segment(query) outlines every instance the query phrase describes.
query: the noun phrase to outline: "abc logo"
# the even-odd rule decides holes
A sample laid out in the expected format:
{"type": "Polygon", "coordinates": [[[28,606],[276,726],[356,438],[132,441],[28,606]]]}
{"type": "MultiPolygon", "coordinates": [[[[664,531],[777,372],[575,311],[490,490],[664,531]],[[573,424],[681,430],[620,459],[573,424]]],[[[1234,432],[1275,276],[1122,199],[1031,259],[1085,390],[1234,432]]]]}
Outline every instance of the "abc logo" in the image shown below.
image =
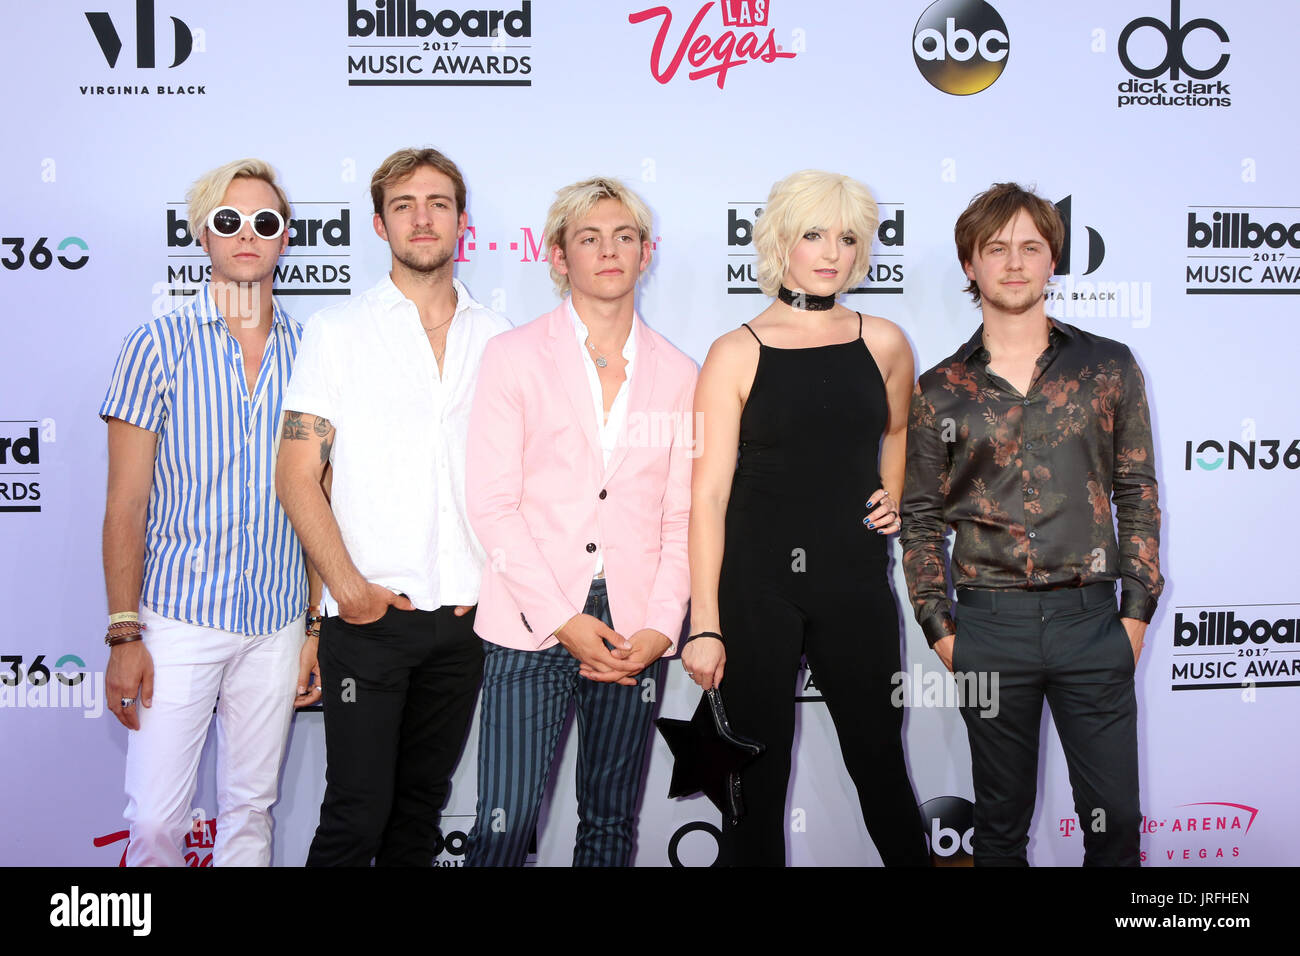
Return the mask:
{"type": "Polygon", "coordinates": [[[968,95],[980,92],[993,84],[1004,70],[1009,51],[1009,40],[1006,25],[997,11],[984,0],[937,0],[922,13],[914,28],[913,49],[916,64],[923,77],[935,88],[952,95],[968,95]]]}
{"type": "Polygon", "coordinates": [[[973,862],[973,804],[969,801],[955,796],[944,796],[931,799],[920,806],[920,816],[926,827],[926,837],[933,863],[937,866],[970,866],[973,862]]]}
{"type": "Polygon", "coordinates": [[[439,827],[434,849],[435,857],[445,852],[454,857],[463,857],[467,848],[468,836],[465,832],[457,830],[444,834],[439,827]]]}
{"type": "Polygon", "coordinates": [[[700,821],[685,823],[671,837],[667,850],[670,865],[675,868],[692,867],[718,867],[718,854],[721,837],[721,831],[711,823],[700,821]],[[687,859],[683,860],[680,850],[683,839],[694,833],[706,833],[708,838],[694,838],[690,843],[687,859]]]}

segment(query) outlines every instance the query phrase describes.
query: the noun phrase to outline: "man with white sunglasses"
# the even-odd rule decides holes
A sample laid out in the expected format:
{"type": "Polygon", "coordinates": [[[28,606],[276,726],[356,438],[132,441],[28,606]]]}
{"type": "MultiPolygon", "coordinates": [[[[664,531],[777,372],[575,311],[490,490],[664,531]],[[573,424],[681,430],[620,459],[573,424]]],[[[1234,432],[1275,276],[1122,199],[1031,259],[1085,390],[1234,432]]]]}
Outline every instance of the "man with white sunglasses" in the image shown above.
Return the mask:
{"type": "Polygon", "coordinates": [[[216,865],[268,865],[271,851],[270,807],[277,798],[279,771],[293,708],[319,700],[319,673],[309,689],[317,652],[304,627],[309,591],[303,551],[274,492],[274,456],[283,398],[303,330],[272,299],[273,271],[288,242],[289,204],[269,164],[248,158],[227,164],[202,176],[189,190],[188,222],[211,261],[211,277],[183,307],[134,329],[125,340],[99,415],[108,423],[109,468],[103,551],[109,610],[106,692],[110,709],[129,730],[126,768],[127,865],[183,865],[181,842],[188,828],[208,824],[190,817],[199,759],[215,705],[217,717],[217,811],[213,860],[216,865]]]}

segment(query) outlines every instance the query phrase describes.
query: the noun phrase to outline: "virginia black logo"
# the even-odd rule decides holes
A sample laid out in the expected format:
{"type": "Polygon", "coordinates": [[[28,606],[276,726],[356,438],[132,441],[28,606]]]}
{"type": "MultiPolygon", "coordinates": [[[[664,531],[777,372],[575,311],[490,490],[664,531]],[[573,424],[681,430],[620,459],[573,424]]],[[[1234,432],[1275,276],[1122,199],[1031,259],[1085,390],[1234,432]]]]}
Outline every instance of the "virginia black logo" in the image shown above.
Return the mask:
{"type": "MultiPolygon", "coordinates": [[[[1065,238],[1056,267],[1056,275],[1071,275],[1072,196],[1067,196],[1054,204],[1065,225],[1065,238]]],[[[1091,226],[1086,226],[1088,241],[1087,267],[1083,274],[1088,275],[1094,272],[1102,263],[1105,253],[1105,244],[1099,232],[1091,226]]]]}
{"type": "MultiPolygon", "coordinates": [[[[141,68],[155,68],[156,60],[154,14],[154,0],[136,0],[135,34],[136,46],[136,67],[141,68]]],[[[123,44],[109,12],[85,12],[86,18],[110,68],[116,67],[123,44]]],[[[175,55],[169,68],[176,68],[190,56],[193,46],[193,35],[187,24],[173,16],[171,20],[173,25],[175,55]]]]}
{"type": "Polygon", "coordinates": [[[954,95],[970,95],[988,88],[999,78],[1005,68],[1009,52],[1009,39],[1006,24],[995,8],[984,0],[938,0],[924,10],[914,27],[913,52],[916,66],[926,81],[939,90],[954,95]]]}

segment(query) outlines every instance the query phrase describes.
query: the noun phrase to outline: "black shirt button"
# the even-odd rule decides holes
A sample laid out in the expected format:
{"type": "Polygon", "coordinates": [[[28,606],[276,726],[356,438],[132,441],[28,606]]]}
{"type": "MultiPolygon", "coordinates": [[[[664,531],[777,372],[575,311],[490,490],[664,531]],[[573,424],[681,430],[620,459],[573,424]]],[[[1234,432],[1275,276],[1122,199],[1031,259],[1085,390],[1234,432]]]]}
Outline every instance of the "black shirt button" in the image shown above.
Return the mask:
{"type": "Polygon", "coordinates": [[[586,546],[586,551],[589,553],[594,553],[597,549],[597,545],[594,543],[588,543],[586,546]]]}
{"type": "Polygon", "coordinates": [[[1030,400],[1027,399],[1027,398],[1022,401],[1022,405],[1026,406],[1030,405],[1030,400]]]}
{"type": "Polygon", "coordinates": [[[603,489],[599,493],[599,499],[604,500],[607,496],[607,490],[603,489]]]}

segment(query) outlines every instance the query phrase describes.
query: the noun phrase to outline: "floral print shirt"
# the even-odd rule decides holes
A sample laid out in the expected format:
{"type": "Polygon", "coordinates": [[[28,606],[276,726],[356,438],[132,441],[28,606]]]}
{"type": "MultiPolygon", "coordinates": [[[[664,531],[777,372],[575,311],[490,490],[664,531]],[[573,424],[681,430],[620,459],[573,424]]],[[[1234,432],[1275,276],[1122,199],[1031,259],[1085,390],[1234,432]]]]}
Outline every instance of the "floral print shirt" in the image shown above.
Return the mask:
{"type": "Polygon", "coordinates": [[[1127,346],[1052,319],[1048,348],[1039,356],[1029,389],[1024,395],[989,370],[982,325],[959,351],[919,377],[910,411],[901,537],[904,569],[915,614],[930,644],[955,631],[945,565],[945,533],[949,525],[956,530],[951,570],[953,586],[984,589],[1054,589],[1122,579],[1121,615],[1149,622],[1163,586],[1158,555],[1160,517],[1150,421],[1142,373],[1127,346]]]}

